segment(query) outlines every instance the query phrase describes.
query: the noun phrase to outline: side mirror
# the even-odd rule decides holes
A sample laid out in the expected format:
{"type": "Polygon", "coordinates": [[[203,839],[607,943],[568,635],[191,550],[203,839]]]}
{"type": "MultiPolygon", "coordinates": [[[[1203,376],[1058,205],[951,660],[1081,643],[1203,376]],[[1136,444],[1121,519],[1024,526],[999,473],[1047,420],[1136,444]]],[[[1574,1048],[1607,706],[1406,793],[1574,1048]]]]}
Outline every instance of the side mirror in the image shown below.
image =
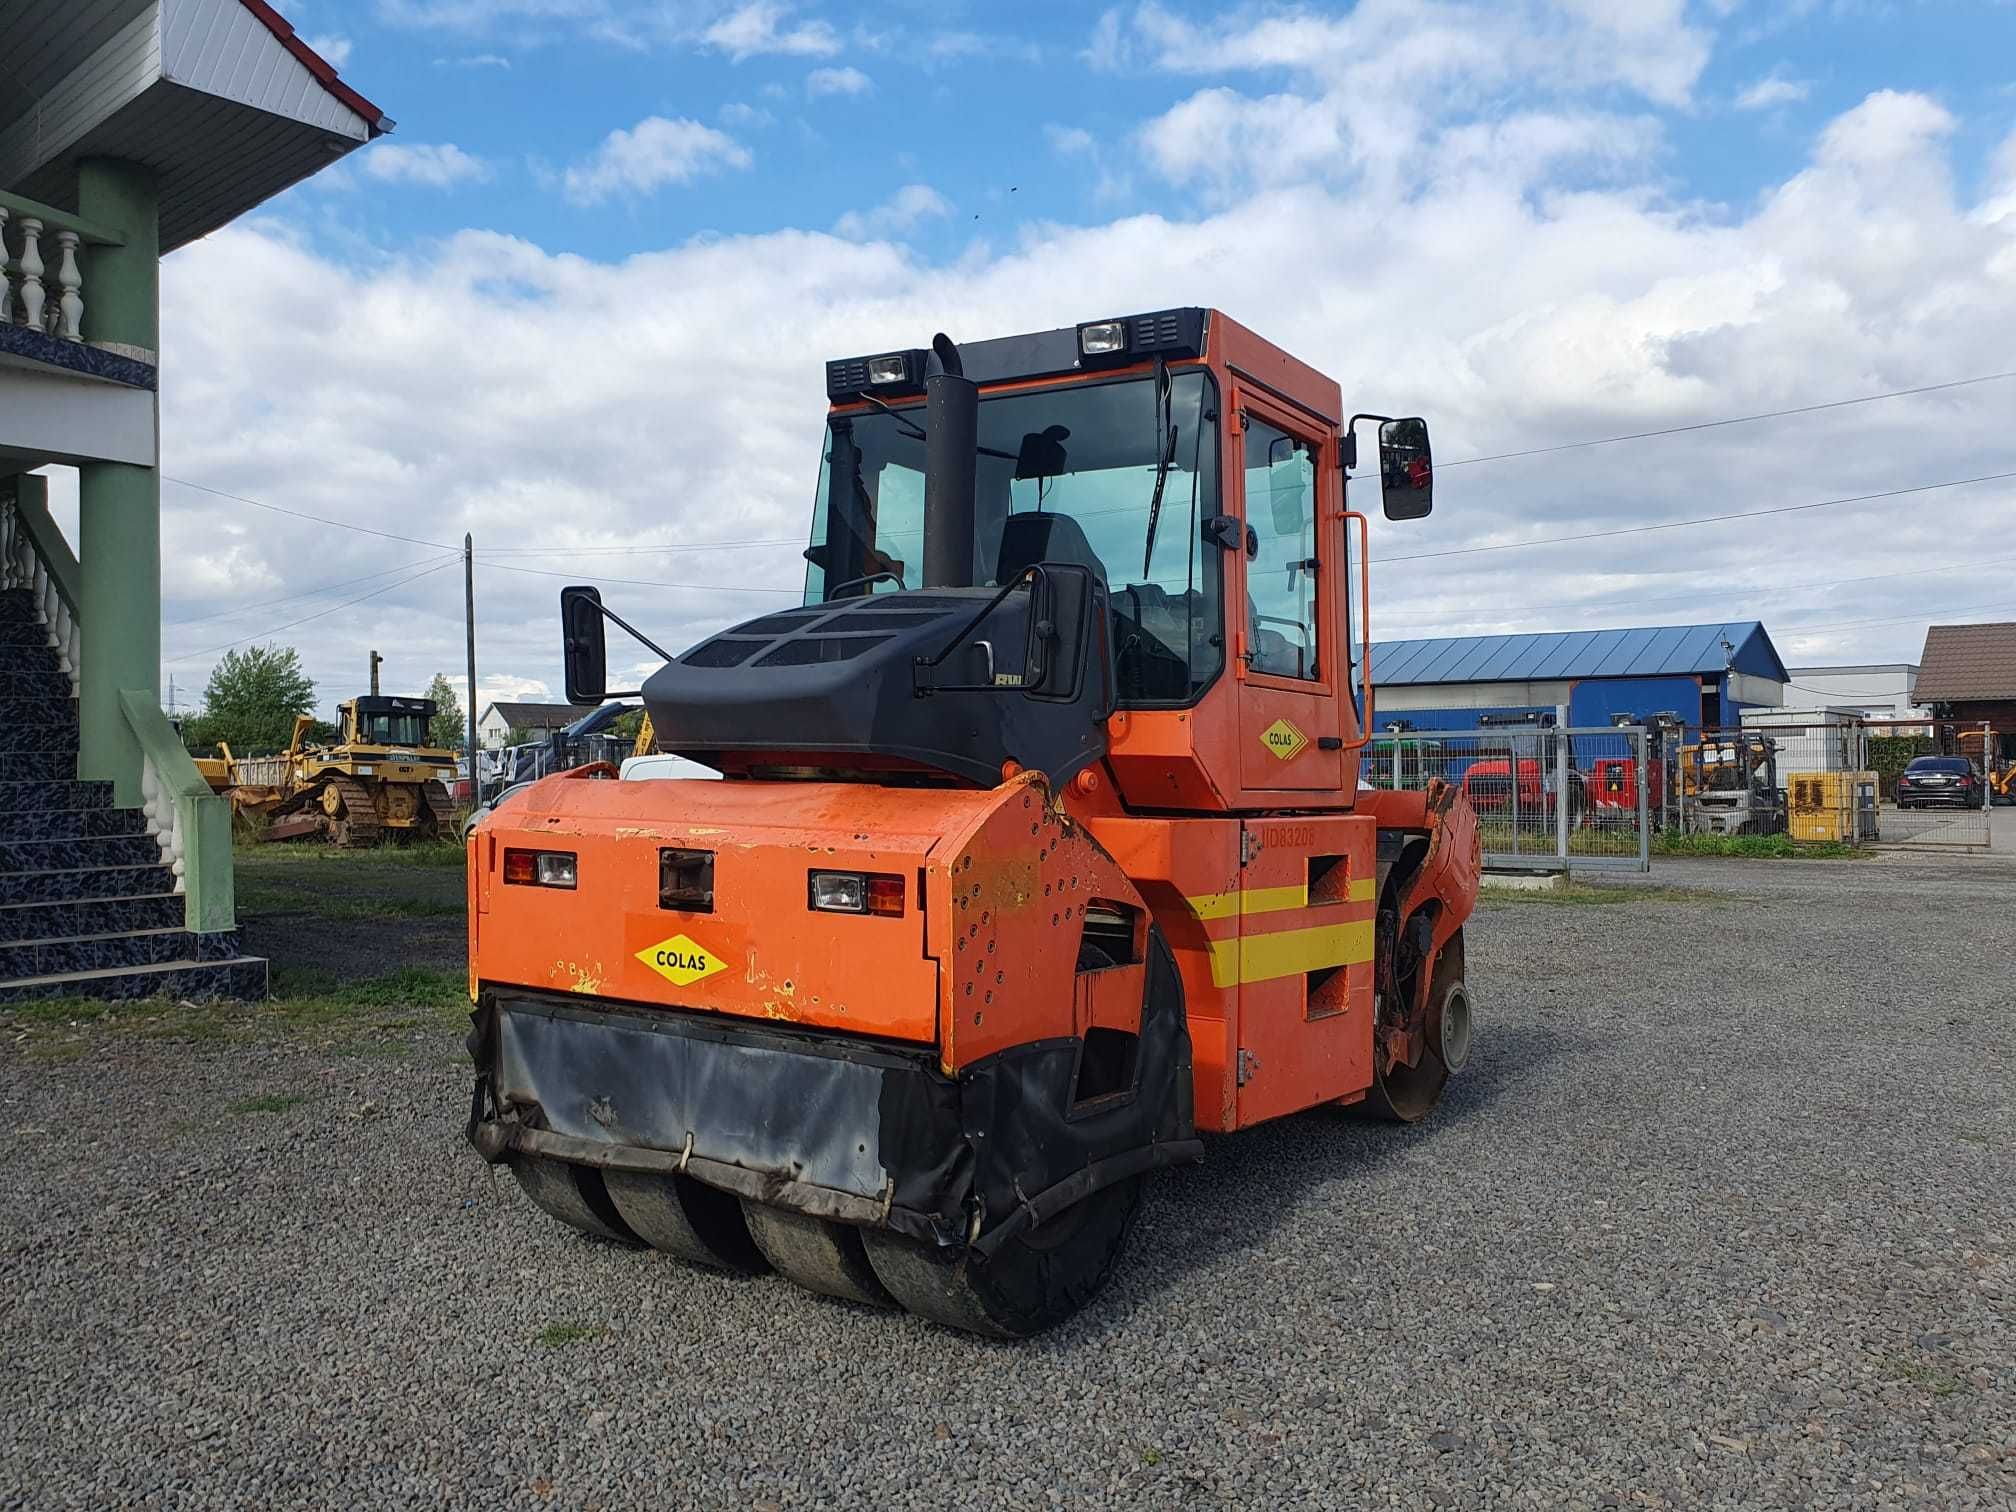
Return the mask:
{"type": "Polygon", "coordinates": [[[1391,521],[1406,521],[1428,516],[1432,509],[1433,483],[1432,456],[1426,422],[1418,417],[1384,421],[1380,427],[1380,470],[1384,516],[1391,521]]]}
{"type": "Polygon", "coordinates": [[[1022,683],[1023,693],[1036,697],[1070,699],[1078,696],[1094,623],[1103,623],[1104,609],[1100,583],[1088,569],[1064,564],[1048,564],[1032,586],[1029,604],[1029,630],[1025,653],[1022,683]]]}
{"type": "Polygon", "coordinates": [[[565,694],[569,703],[578,705],[601,704],[606,696],[606,640],[599,590],[591,586],[568,586],[561,592],[565,694]]]}

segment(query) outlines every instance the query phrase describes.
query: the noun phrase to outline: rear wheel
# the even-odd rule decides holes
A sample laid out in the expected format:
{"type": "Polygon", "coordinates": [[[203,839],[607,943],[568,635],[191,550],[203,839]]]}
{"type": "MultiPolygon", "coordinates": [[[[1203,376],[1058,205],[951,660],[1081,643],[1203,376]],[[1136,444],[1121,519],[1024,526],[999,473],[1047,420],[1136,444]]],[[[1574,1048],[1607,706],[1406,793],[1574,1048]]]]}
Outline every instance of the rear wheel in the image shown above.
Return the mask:
{"type": "Polygon", "coordinates": [[[654,1248],[690,1263],[742,1273],[757,1273],[769,1268],[749,1232],[738,1200],[732,1195],[704,1185],[684,1175],[611,1170],[602,1177],[611,1202],[626,1226],[654,1248]]]}
{"type": "Polygon", "coordinates": [[[567,1162],[517,1153],[509,1161],[522,1191],[551,1216],[580,1231],[633,1247],[642,1247],[644,1241],[626,1223],[611,1201],[600,1172],[567,1162]]]}
{"type": "Polygon", "coordinates": [[[1373,1117],[1407,1124],[1421,1121],[1438,1105],[1451,1073],[1467,1063],[1472,1039],[1471,1005],[1464,979],[1463,935],[1460,928],[1443,946],[1436,960],[1430,985],[1423,1047],[1419,1058],[1412,1066],[1388,1059],[1383,1046],[1374,1044],[1374,1083],[1359,1109],[1373,1117]]]}
{"type": "Polygon", "coordinates": [[[779,1273],[803,1287],[830,1296],[884,1308],[894,1305],[894,1300],[879,1282],[864,1250],[863,1231],[853,1226],[808,1216],[745,1200],[742,1205],[750,1234],[761,1254],[779,1273]]]}
{"type": "Polygon", "coordinates": [[[883,1288],[909,1311],[948,1327],[1005,1338],[1025,1338],[1062,1323],[1098,1294],[1111,1275],[1138,1213],[1145,1177],[1136,1175],[1097,1192],[1040,1225],[1021,1232],[984,1261],[962,1249],[943,1249],[877,1230],[864,1234],[867,1255],[883,1288]]]}

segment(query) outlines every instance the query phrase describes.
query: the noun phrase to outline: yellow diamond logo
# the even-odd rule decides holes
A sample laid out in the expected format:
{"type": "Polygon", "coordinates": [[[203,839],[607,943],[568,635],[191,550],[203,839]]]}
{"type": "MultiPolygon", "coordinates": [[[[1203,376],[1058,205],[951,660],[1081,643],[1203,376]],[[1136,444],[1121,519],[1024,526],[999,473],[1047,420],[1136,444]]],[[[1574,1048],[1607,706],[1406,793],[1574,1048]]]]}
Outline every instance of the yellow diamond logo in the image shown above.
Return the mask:
{"type": "Polygon", "coordinates": [[[680,934],[638,952],[636,958],[675,985],[689,985],[725,969],[727,964],[688,936],[680,934]]]}
{"type": "Polygon", "coordinates": [[[1309,738],[1294,724],[1284,718],[1276,721],[1262,732],[1261,739],[1270,753],[1285,762],[1294,759],[1309,743],[1309,738]]]}

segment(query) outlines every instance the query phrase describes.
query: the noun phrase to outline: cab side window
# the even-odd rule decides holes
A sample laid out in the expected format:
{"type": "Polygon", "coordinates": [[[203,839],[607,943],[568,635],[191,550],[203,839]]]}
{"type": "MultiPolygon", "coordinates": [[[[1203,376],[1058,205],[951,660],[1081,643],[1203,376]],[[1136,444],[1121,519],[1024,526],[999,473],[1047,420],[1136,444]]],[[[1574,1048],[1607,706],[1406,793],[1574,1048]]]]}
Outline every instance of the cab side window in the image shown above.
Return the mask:
{"type": "Polygon", "coordinates": [[[1300,679],[1319,679],[1317,626],[1316,465],[1314,444],[1249,416],[1244,431],[1245,518],[1259,544],[1246,564],[1249,665],[1253,671],[1300,679]]]}

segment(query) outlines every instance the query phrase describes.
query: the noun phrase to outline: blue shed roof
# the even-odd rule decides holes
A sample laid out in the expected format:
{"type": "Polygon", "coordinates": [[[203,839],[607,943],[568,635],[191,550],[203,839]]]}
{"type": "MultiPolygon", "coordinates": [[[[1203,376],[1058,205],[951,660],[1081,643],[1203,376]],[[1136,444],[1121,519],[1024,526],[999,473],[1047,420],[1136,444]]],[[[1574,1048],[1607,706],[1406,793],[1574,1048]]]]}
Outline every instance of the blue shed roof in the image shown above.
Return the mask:
{"type": "Polygon", "coordinates": [[[1399,685],[1527,681],[1690,674],[1721,674],[1733,659],[1724,649],[1725,639],[1732,647],[1735,670],[1781,683],[1790,680],[1783,663],[1760,621],[1730,623],[1527,634],[1450,637],[1376,642],[1372,649],[1372,670],[1376,684],[1399,685]]]}

